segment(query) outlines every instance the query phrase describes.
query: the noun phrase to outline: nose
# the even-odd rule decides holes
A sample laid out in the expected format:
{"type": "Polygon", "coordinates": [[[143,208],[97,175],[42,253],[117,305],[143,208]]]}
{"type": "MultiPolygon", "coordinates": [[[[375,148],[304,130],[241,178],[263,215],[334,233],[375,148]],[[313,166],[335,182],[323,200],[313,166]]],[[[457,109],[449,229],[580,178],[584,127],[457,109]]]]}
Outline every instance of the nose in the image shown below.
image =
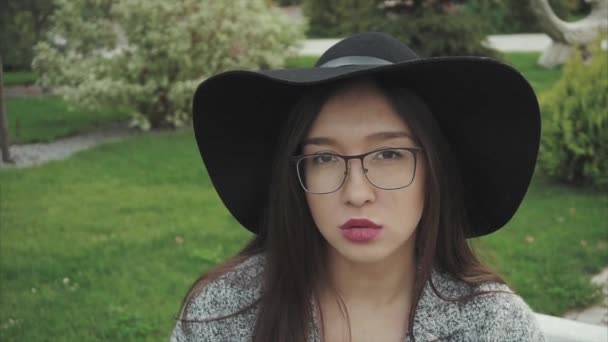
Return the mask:
{"type": "Polygon", "coordinates": [[[342,196],[344,203],[358,207],[363,205],[366,203],[375,201],[376,193],[375,187],[370,183],[365,174],[361,160],[353,159],[348,161],[349,163],[346,178],[342,187],[342,196]]]}

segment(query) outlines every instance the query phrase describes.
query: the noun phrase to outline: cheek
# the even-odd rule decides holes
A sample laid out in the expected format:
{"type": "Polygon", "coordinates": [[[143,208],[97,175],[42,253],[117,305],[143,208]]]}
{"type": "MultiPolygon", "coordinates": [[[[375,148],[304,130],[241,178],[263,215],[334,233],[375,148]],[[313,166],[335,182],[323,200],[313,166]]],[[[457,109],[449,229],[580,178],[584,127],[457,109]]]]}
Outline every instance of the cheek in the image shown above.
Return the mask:
{"type": "Polygon", "coordinates": [[[335,201],[337,200],[332,198],[335,196],[329,195],[316,195],[307,193],[306,197],[312,218],[321,231],[325,228],[332,225],[332,219],[335,215],[336,212],[335,207],[335,201]]]}
{"type": "Polygon", "coordinates": [[[395,193],[387,196],[383,199],[382,212],[391,223],[397,227],[405,225],[408,230],[417,225],[422,215],[424,208],[424,192],[411,188],[399,193],[395,193]]]}
{"type": "Polygon", "coordinates": [[[399,227],[405,226],[405,229],[410,230],[415,228],[419,222],[425,207],[425,194],[424,177],[417,175],[416,181],[409,187],[393,192],[386,192],[382,200],[383,213],[389,217],[392,223],[399,227]]]}

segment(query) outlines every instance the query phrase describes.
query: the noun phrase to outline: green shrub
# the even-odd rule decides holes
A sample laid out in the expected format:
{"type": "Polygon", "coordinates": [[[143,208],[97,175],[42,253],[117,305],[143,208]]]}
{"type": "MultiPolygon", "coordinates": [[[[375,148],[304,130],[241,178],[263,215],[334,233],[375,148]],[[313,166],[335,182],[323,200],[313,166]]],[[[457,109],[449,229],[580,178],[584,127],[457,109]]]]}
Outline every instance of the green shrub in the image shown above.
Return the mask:
{"type": "Polygon", "coordinates": [[[145,129],[160,127],[178,127],[189,124],[191,117],[191,99],[198,82],[219,72],[235,68],[251,69],[281,67],[290,53],[290,47],[303,37],[303,28],[293,22],[277,8],[272,7],[264,0],[239,0],[227,1],[205,0],[184,0],[176,2],[161,0],[56,0],[57,6],[49,36],[54,38],[40,43],[35,47],[36,54],[33,65],[39,76],[39,83],[46,87],[54,87],[74,109],[93,112],[107,106],[128,111],[132,118],[131,125],[145,129]]]}
{"type": "Polygon", "coordinates": [[[30,69],[33,53],[32,48],[37,41],[41,39],[48,28],[48,19],[54,10],[54,0],[30,0],[26,1],[10,0],[8,1],[0,1],[0,53],[5,70],[26,70],[30,69]]]}
{"type": "Polygon", "coordinates": [[[300,5],[302,2],[302,0],[276,0],[274,1],[277,5],[282,6],[300,5]]]}
{"type": "Polygon", "coordinates": [[[309,19],[309,35],[319,37],[341,37],[364,31],[380,31],[388,33],[398,38],[423,56],[476,55],[499,57],[496,52],[485,47],[481,43],[485,38],[487,29],[479,18],[460,10],[456,7],[449,7],[450,1],[439,1],[423,0],[413,1],[409,7],[399,7],[388,9],[380,7],[384,1],[354,0],[337,0],[333,1],[315,0],[305,0],[305,11],[309,19]]]}
{"type": "Polygon", "coordinates": [[[375,27],[382,31],[389,33],[400,39],[422,56],[455,56],[459,55],[482,56],[500,58],[500,54],[496,51],[486,47],[480,43],[486,39],[486,28],[480,20],[467,13],[458,13],[450,14],[440,13],[428,8],[412,14],[406,14],[387,20],[377,21],[375,27]]]}
{"type": "Polygon", "coordinates": [[[304,0],[303,6],[305,14],[309,21],[308,35],[314,37],[325,37],[334,38],[347,36],[351,34],[368,30],[367,22],[374,19],[379,14],[374,1],[364,0],[335,0],[331,1],[321,0],[304,0]]]}
{"type": "Polygon", "coordinates": [[[541,168],[549,175],[559,180],[579,185],[588,185],[608,191],[608,51],[600,49],[599,39],[591,48],[592,57],[590,62],[583,62],[582,55],[578,50],[564,65],[562,77],[552,90],[540,98],[543,111],[543,133],[539,161],[541,168]]]}
{"type": "MultiPolygon", "coordinates": [[[[490,0],[467,0],[464,4],[466,12],[475,16],[485,23],[490,28],[488,33],[497,34],[531,32],[541,32],[542,30],[534,13],[531,7],[530,0],[504,0],[500,1],[490,0]]],[[[590,10],[590,5],[584,0],[550,0],[549,2],[553,10],[558,17],[565,21],[574,20],[586,14],[590,10]]]]}

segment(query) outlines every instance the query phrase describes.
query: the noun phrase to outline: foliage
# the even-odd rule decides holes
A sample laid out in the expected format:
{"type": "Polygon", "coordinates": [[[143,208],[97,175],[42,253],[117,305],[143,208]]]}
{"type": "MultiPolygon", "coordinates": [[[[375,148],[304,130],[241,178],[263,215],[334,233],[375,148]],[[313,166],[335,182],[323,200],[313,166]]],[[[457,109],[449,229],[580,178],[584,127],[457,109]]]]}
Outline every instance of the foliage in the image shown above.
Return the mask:
{"type": "Polygon", "coordinates": [[[550,175],[560,180],[575,184],[590,185],[597,188],[608,190],[608,110],[608,51],[600,49],[600,39],[591,48],[591,62],[584,62],[581,51],[576,51],[564,66],[562,78],[552,90],[541,98],[544,118],[544,129],[540,157],[540,165],[550,175]]]}
{"type": "Polygon", "coordinates": [[[32,48],[36,42],[41,39],[48,28],[48,19],[52,13],[55,7],[53,0],[6,0],[0,2],[0,52],[5,70],[25,70],[30,69],[33,53],[32,48]]]}
{"type": "Polygon", "coordinates": [[[478,56],[484,56],[496,58],[500,58],[499,52],[485,46],[481,43],[486,37],[486,27],[473,16],[466,13],[454,13],[450,14],[438,12],[429,8],[425,8],[413,13],[375,23],[377,27],[382,31],[390,33],[399,38],[403,41],[421,56],[455,56],[459,55],[478,56]],[[406,17],[414,16],[410,19],[406,17]]]}
{"type": "Polygon", "coordinates": [[[57,0],[57,8],[52,23],[51,39],[37,45],[33,65],[39,75],[41,85],[55,88],[73,107],[92,110],[109,105],[128,111],[132,117],[132,125],[145,129],[165,126],[178,127],[189,123],[191,119],[191,97],[197,84],[202,80],[219,72],[235,68],[268,68],[282,65],[291,45],[301,37],[301,27],[295,25],[277,9],[268,5],[265,0],[238,0],[234,1],[188,0],[173,2],[160,0],[57,0]]]}
{"type": "Polygon", "coordinates": [[[315,37],[330,37],[330,38],[347,36],[353,33],[360,32],[368,30],[368,22],[373,19],[378,15],[375,5],[375,1],[363,0],[337,0],[333,1],[317,0],[304,0],[303,9],[309,21],[309,28],[308,35],[315,37]]]}
{"type": "Polygon", "coordinates": [[[306,0],[305,5],[305,10],[309,18],[309,35],[331,37],[347,36],[353,33],[367,31],[382,31],[393,35],[407,44],[422,56],[475,55],[498,57],[498,53],[485,47],[481,43],[485,38],[486,27],[475,17],[461,10],[451,1],[444,0],[440,1],[425,0],[411,1],[404,1],[402,6],[388,7],[382,7],[384,1],[348,0],[327,1],[319,0],[306,0]]]}
{"type": "MultiPolygon", "coordinates": [[[[506,0],[502,1],[490,0],[469,0],[464,3],[466,11],[485,23],[489,28],[488,33],[499,34],[530,32],[540,32],[543,30],[539,26],[538,21],[531,7],[530,0],[506,0]]],[[[590,10],[589,4],[584,0],[550,0],[549,2],[553,10],[557,16],[566,21],[574,19],[583,15],[590,10]]]]}
{"type": "Polygon", "coordinates": [[[275,0],[275,3],[280,6],[281,6],[300,5],[302,2],[302,0],[275,0]]]}
{"type": "MultiPolygon", "coordinates": [[[[583,15],[590,10],[590,3],[593,1],[585,0],[549,0],[549,3],[556,15],[562,19],[568,21],[579,16],[583,15]]],[[[529,5],[529,1],[525,1],[529,5]]]]}

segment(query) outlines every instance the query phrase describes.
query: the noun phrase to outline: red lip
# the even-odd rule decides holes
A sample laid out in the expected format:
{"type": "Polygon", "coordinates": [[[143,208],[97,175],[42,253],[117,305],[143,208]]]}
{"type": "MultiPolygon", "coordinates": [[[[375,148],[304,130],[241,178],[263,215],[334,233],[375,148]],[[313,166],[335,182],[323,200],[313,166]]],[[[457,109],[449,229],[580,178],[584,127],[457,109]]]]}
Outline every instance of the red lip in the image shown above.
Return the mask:
{"type": "Polygon", "coordinates": [[[365,228],[370,228],[379,229],[383,227],[367,219],[350,219],[340,226],[341,229],[365,228]]]}

